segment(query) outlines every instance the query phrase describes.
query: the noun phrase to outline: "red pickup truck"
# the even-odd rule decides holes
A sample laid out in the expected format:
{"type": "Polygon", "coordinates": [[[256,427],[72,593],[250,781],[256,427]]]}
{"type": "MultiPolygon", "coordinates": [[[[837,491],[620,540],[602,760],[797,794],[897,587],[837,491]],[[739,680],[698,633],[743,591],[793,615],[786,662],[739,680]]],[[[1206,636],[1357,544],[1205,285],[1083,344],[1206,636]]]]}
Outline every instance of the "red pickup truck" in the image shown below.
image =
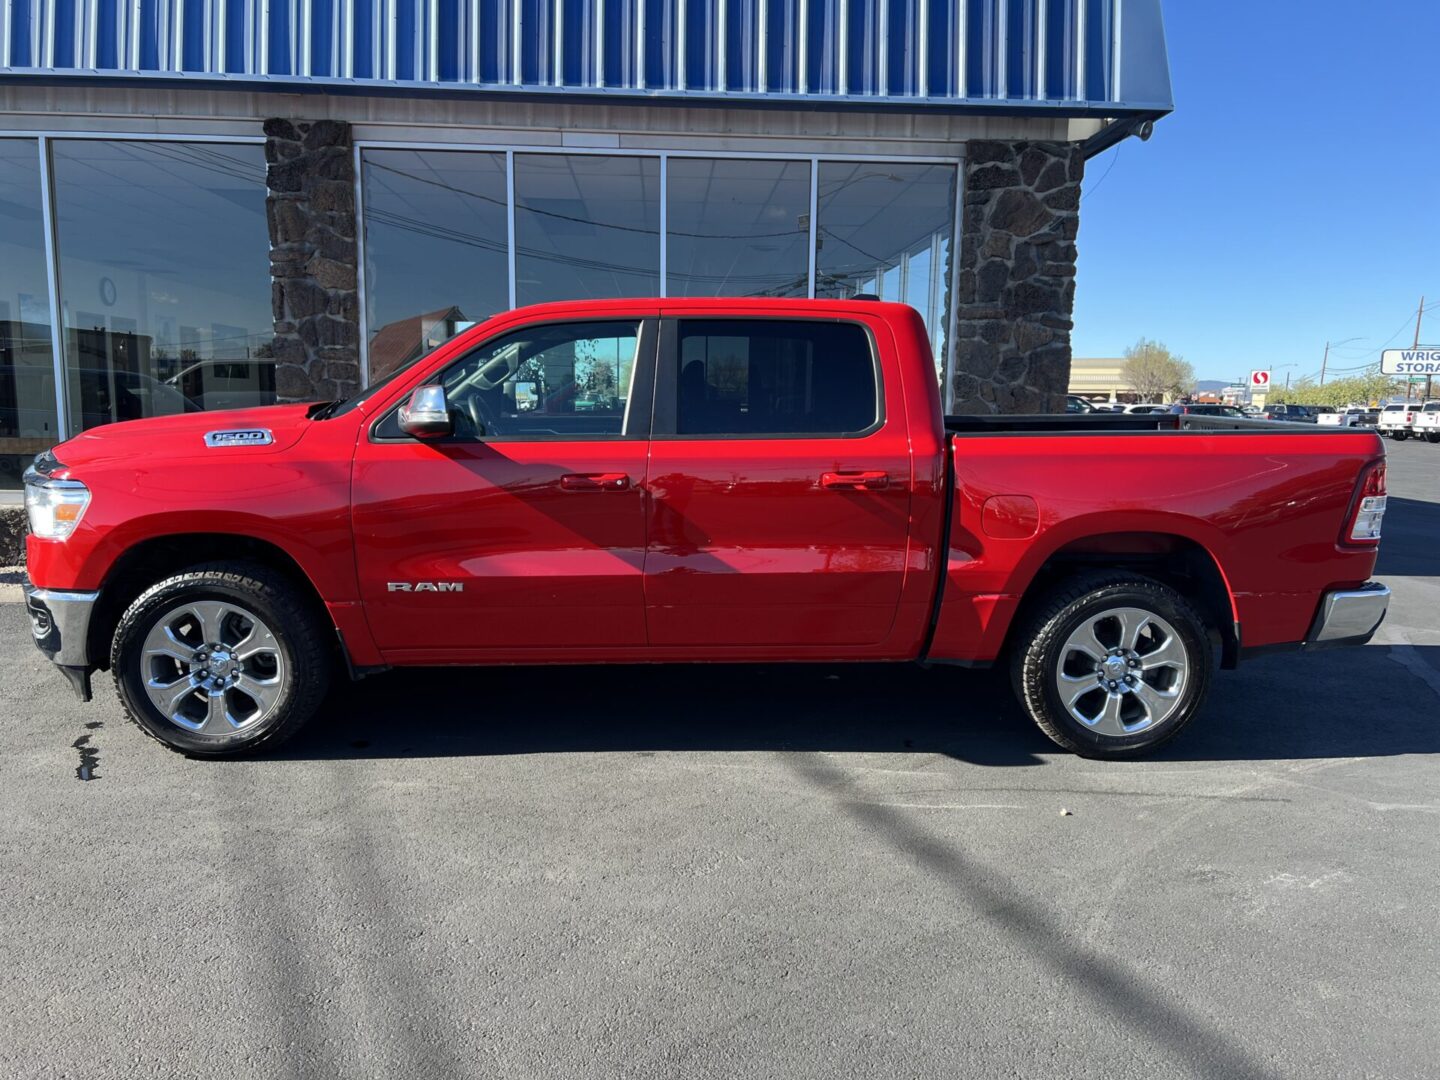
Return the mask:
{"type": "Polygon", "coordinates": [[[1260,651],[1365,643],[1384,617],[1389,590],[1371,581],[1385,501],[1385,451],[1375,433],[1176,414],[943,417],[931,349],[920,317],[906,306],[869,301],[658,299],[555,304],[510,311],[477,326],[347,401],[166,417],[97,427],[42,455],[27,475],[29,606],[35,640],[88,701],[90,672],[109,667],[126,711],[145,732],[183,752],[211,757],[274,746],[300,728],[319,707],[331,678],[399,666],[648,662],[901,661],[978,666],[1007,662],[1021,706],[1061,746],[1096,757],[1135,755],[1174,737],[1201,707],[1213,671],[1260,651]]]}

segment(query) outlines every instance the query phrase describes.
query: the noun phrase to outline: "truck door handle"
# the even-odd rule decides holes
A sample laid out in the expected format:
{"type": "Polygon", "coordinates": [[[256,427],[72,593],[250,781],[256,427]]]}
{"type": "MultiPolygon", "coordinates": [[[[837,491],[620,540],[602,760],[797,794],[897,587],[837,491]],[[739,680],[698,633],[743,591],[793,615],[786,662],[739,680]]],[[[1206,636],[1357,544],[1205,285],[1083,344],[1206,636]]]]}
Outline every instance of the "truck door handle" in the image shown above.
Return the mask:
{"type": "Polygon", "coordinates": [[[629,489],[631,484],[630,476],[623,473],[588,473],[584,474],[564,474],[561,478],[561,489],[568,491],[624,491],[629,489]]]}
{"type": "Polygon", "coordinates": [[[862,471],[860,472],[828,472],[821,475],[821,486],[826,489],[853,490],[880,490],[886,488],[889,482],[888,474],[883,471],[862,471]]]}

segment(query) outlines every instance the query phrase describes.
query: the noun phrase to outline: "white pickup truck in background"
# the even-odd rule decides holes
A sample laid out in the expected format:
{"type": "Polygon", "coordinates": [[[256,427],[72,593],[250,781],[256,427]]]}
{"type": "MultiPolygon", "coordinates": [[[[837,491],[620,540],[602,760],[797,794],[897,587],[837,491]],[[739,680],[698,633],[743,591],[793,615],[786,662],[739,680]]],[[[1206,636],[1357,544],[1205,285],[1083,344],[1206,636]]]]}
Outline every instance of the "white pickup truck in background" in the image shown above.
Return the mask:
{"type": "Polygon", "coordinates": [[[1425,403],[1415,415],[1413,426],[1413,433],[1418,437],[1423,436],[1428,442],[1435,443],[1440,442],[1440,400],[1432,400],[1425,403]]]}
{"type": "Polygon", "coordinates": [[[1412,403],[1392,403],[1384,406],[1379,415],[1377,426],[1379,433],[1401,442],[1411,435],[1415,419],[1419,412],[1420,406],[1412,403]]]}
{"type": "Polygon", "coordinates": [[[1319,426],[1358,427],[1374,427],[1379,419],[1377,410],[1360,407],[1348,407],[1331,412],[1319,414],[1318,421],[1319,426]]]}

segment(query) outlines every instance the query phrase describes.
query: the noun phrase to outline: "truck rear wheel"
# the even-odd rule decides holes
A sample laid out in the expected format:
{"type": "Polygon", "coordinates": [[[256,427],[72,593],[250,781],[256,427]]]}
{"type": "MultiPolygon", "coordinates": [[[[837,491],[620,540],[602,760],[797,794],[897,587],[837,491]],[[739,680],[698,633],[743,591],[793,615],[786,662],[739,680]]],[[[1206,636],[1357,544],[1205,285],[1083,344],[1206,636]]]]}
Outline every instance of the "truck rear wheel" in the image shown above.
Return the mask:
{"type": "Polygon", "coordinates": [[[1119,758],[1145,754],[1176,736],[1200,708],[1208,691],[1212,654],[1205,623],[1194,607],[1173,589],[1153,579],[1126,573],[1086,573],[1066,581],[1021,627],[1012,659],[1012,681],[1021,705],[1047,736],[1062,747],[1088,757],[1119,758]]]}
{"type": "Polygon", "coordinates": [[[124,612],[113,638],[111,664],[119,696],[128,716],[145,732],[171,748],[193,756],[218,757],[273,748],[296,733],[313,715],[326,693],[333,662],[324,625],[288,579],[259,563],[227,562],[195,566],[148,589],[124,612]]]}

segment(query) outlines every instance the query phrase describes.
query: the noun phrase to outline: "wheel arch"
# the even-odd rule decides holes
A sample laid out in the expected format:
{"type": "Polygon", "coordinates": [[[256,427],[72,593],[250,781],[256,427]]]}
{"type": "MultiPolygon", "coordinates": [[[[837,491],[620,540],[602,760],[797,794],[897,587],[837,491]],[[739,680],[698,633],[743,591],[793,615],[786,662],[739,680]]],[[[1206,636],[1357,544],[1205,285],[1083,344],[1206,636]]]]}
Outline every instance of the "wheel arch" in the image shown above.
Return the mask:
{"type": "Polygon", "coordinates": [[[1025,625],[1029,612],[1066,579],[1086,570],[1127,570],[1162,582],[1188,598],[1199,610],[1221,652],[1221,667],[1234,668],[1239,661],[1240,627],[1233,591],[1220,561],[1208,546],[1191,536],[1172,531],[1142,530],[1097,533],[1070,539],[1045,555],[1022,590],[1016,590],[1022,597],[1006,629],[1002,651],[1008,650],[1018,627],[1025,625]]]}
{"type": "Polygon", "coordinates": [[[100,588],[100,595],[88,629],[88,654],[102,670],[109,667],[110,641],[123,613],[145,591],[158,581],[191,567],[208,562],[242,560],[261,564],[284,575],[320,618],[334,626],[334,621],[316,584],[293,556],[271,541],[248,535],[200,532],[168,534],[143,540],[126,549],[111,565],[100,588]]]}

